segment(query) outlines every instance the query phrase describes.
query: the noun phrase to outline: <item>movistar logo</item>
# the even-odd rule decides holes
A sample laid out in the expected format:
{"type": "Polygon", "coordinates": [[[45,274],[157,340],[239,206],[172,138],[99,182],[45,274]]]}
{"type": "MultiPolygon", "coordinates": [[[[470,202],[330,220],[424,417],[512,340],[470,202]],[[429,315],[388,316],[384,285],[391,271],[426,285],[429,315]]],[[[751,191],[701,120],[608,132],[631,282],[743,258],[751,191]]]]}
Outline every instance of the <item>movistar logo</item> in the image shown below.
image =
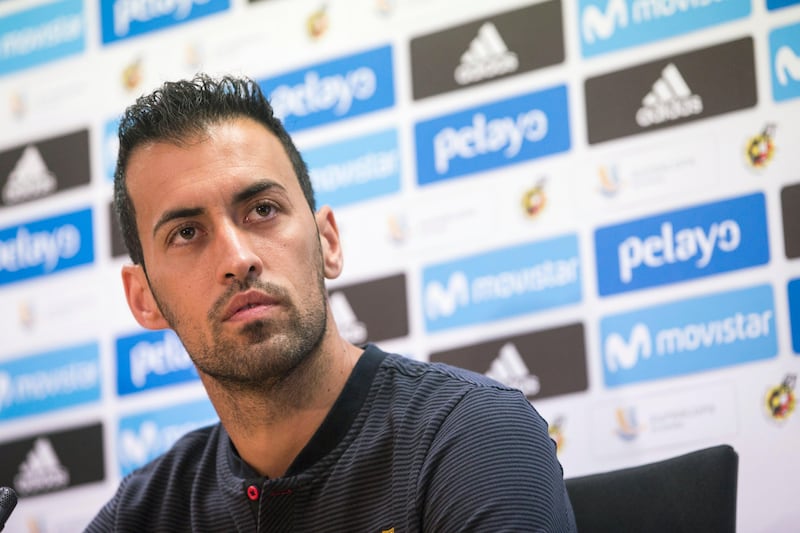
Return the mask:
{"type": "Polygon", "coordinates": [[[123,476],[162,454],[187,432],[219,421],[209,401],[204,400],[195,402],[174,405],[126,417],[121,419],[117,436],[119,465],[123,476]]]}
{"type": "Polygon", "coordinates": [[[792,25],[778,28],[772,31],[769,36],[770,48],[770,54],[772,58],[772,90],[775,101],[780,101],[800,97],[800,23],[792,25]]]}
{"type": "Polygon", "coordinates": [[[600,8],[594,5],[590,5],[585,7],[582,13],[582,22],[581,27],[584,41],[588,43],[594,43],[596,39],[607,39],[611,37],[619,26],[622,28],[627,27],[629,18],[627,5],[625,0],[611,0],[607,5],[604,11],[600,8]]]}
{"type": "Polygon", "coordinates": [[[340,163],[332,163],[323,167],[314,168],[311,176],[315,192],[319,191],[324,193],[348,187],[356,186],[394,176],[400,171],[400,159],[398,150],[392,150],[383,152],[368,153],[351,160],[340,163]]]}
{"type": "Polygon", "coordinates": [[[576,238],[571,235],[536,243],[532,243],[486,253],[450,263],[428,267],[424,273],[422,298],[426,323],[429,328],[438,329],[523,313],[580,300],[580,273],[576,238]]]}
{"type": "Polygon", "coordinates": [[[84,0],[61,0],[57,2],[18,2],[17,5],[42,4],[32,8],[10,13],[6,10],[0,18],[0,75],[9,73],[53,61],[83,52],[85,47],[84,0]]]}
{"type": "Polygon", "coordinates": [[[653,350],[652,341],[649,328],[645,325],[640,323],[635,325],[627,339],[620,334],[614,333],[608,336],[605,342],[606,366],[611,372],[615,372],[621,369],[629,369],[634,367],[638,362],[640,358],[647,359],[652,355],[653,350]]]}
{"type": "Polygon", "coordinates": [[[120,460],[122,464],[134,468],[143,465],[153,458],[163,453],[182,436],[186,433],[198,427],[198,422],[188,422],[167,425],[160,427],[152,420],[144,420],[138,428],[122,430],[119,435],[120,449],[120,460]]]}
{"type": "Polygon", "coordinates": [[[0,419],[6,419],[63,408],[99,399],[100,376],[98,348],[95,343],[26,357],[5,363],[0,370],[0,419]]]}
{"type": "Polygon", "coordinates": [[[466,307],[470,301],[470,297],[469,280],[464,272],[458,271],[451,274],[446,284],[437,281],[433,281],[428,284],[425,289],[425,308],[427,318],[434,320],[440,317],[453,315],[459,307],[466,307]]]}
{"type": "Polygon", "coordinates": [[[426,312],[429,319],[453,315],[459,307],[515,297],[526,293],[542,291],[548,288],[576,283],[578,274],[578,261],[576,257],[565,261],[545,261],[529,268],[504,271],[493,274],[476,277],[469,282],[464,272],[455,272],[449,277],[446,287],[439,282],[433,281],[426,286],[426,312]]]}
{"type": "Polygon", "coordinates": [[[29,26],[0,36],[0,57],[6,59],[33,54],[38,51],[54,48],[66,43],[80,40],[83,36],[83,25],[82,12],[60,16],[44,22],[36,26],[29,26]]]}
{"type": "Polygon", "coordinates": [[[639,44],[687,32],[745,16],[750,12],[750,0],[605,0],[580,0],[580,30],[585,52],[591,54],[639,44]]]}
{"type": "Polygon", "coordinates": [[[606,383],[610,386],[675,375],[680,375],[774,356],[777,352],[774,305],[771,286],[765,285],[665,304],[605,318],[601,324],[603,343],[602,350],[606,383]]]}
{"type": "Polygon", "coordinates": [[[772,317],[772,309],[759,313],[737,313],[721,319],[695,323],[660,330],[655,333],[655,341],[650,334],[650,328],[640,323],[634,326],[627,339],[618,333],[613,333],[605,339],[606,366],[610,372],[632,369],[641,361],[648,359],[653,355],[661,356],[694,351],[770,335],[772,317]]]}
{"type": "Polygon", "coordinates": [[[725,345],[771,335],[772,310],[766,310],[759,313],[736,313],[726,317],[705,322],[691,323],[678,327],[673,327],[659,330],[652,337],[648,325],[640,323],[635,325],[627,339],[617,333],[613,333],[605,339],[605,358],[606,366],[610,372],[634,368],[640,361],[649,359],[653,356],[663,356],[706,349],[719,345],[725,345]]]}
{"type": "Polygon", "coordinates": [[[725,0],[633,0],[630,4],[630,11],[626,0],[610,0],[603,11],[595,5],[586,6],[583,11],[582,20],[582,33],[584,40],[588,43],[592,43],[597,39],[607,39],[613,36],[617,28],[625,28],[630,24],[642,24],[656,20],[707,8],[725,0]]]}
{"type": "Polygon", "coordinates": [[[612,373],[635,368],[638,364],[655,356],[664,356],[707,349],[718,346],[755,339],[772,335],[771,322],[773,318],[773,310],[766,310],[759,313],[736,313],[726,317],[705,322],[690,323],[682,326],[662,329],[652,334],[648,325],[637,323],[626,337],[618,333],[612,333],[606,337],[604,348],[606,369],[612,373]]]}
{"type": "Polygon", "coordinates": [[[96,388],[99,382],[99,369],[96,362],[76,362],[47,370],[35,371],[17,376],[12,379],[6,374],[4,379],[0,379],[3,384],[3,405],[21,404],[46,400],[60,395],[69,394],[82,390],[96,388]]]}
{"type": "Polygon", "coordinates": [[[775,58],[775,67],[776,75],[780,85],[785,86],[792,81],[796,82],[800,81],[800,59],[789,46],[784,46],[778,49],[775,58]]]}

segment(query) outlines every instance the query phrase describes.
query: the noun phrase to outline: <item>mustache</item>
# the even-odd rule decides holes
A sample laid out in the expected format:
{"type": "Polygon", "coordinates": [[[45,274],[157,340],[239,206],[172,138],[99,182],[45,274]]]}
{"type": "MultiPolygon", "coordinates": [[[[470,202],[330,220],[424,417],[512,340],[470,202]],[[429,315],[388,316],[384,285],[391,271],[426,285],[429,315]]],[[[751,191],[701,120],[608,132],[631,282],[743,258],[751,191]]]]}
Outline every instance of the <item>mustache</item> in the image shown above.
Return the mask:
{"type": "Polygon", "coordinates": [[[288,291],[284,288],[274,283],[260,280],[251,280],[245,281],[235,280],[228,288],[213,304],[207,315],[208,319],[212,321],[217,318],[223,313],[231,299],[239,293],[254,289],[262,292],[272,298],[279,300],[283,300],[288,299],[288,291]]]}

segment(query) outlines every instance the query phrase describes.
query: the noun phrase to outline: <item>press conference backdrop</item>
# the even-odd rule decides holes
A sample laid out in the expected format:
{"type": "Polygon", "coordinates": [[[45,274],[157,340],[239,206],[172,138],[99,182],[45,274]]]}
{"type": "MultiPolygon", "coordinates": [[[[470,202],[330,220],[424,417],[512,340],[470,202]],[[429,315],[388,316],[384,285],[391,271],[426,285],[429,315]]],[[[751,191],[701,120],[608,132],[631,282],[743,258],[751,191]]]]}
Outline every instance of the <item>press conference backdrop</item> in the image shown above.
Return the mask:
{"type": "Polygon", "coordinates": [[[567,477],[648,462],[718,443],[730,443],[740,452],[739,519],[740,531],[787,531],[800,529],[797,493],[800,416],[796,412],[800,341],[800,0],[620,0],[452,2],[444,0],[87,0],[0,2],[0,480],[21,495],[7,531],[74,531],[82,528],[126,474],[164,451],[181,433],[216,420],[191,364],[174,333],[139,329],[124,301],[119,272],[126,259],[110,209],[117,118],[125,106],[163,81],[198,72],[246,74],[257,79],[306,157],[320,204],[330,204],[337,214],[345,253],[344,275],[329,283],[331,306],[346,337],[356,343],[372,341],[413,358],[459,364],[520,388],[548,421],[567,477]]]}

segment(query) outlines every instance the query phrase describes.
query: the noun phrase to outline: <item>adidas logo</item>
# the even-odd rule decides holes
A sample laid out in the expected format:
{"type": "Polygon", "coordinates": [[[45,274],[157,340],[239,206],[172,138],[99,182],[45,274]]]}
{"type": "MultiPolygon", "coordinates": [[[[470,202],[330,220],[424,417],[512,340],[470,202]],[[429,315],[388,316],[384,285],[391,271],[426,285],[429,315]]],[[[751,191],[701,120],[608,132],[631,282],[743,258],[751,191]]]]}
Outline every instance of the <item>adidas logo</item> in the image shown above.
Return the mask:
{"type": "Polygon", "coordinates": [[[521,390],[528,397],[532,397],[539,393],[540,389],[540,383],[538,377],[532,374],[522,358],[522,357],[515,345],[509,342],[501,347],[497,357],[492,363],[485,375],[507,385],[521,390]]]}
{"type": "Polygon", "coordinates": [[[358,344],[366,342],[368,335],[367,327],[363,322],[359,320],[346,297],[342,291],[332,293],[329,298],[333,313],[336,319],[337,325],[343,337],[348,341],[354,344],[358,344]]]}
{"type": "Polygon", "coordinates": [[[661,77],[654,83],[651,91],[642,100],[643,106],[636,112],[636,121],[639,126],[646,127],[699,114],[703,111],[702,99],[691,91],[675,64],[671,63],[662,70],[661,77]]]}
{"type": "Polygon", "coordinates": [[[28,146],[12,170],[2,191],[3,202],[8,205],[43,196],[53,192],[57,186],[56,178],[48,169],[39,151],[33,146],[28,146]]]}
{"type": "Polygon", "coordinates": [[[487,22],[480,27],[477,35],[471,42],[468,50],[461,56],[460,63],[454,72],[455,81],[460,85],[464,85],[516,71],[519,65],[517,54],[509,51],[494,23],[487,22]]]}
{"type": "Polygon", "coordinates": [[[790,80],[800,82],[800,59],[789,46],[781,46],[777,51],[775,57],[775,73],[780,85],[785,86],[789,84],[790,80]]]}
{"type": "Polygon", "coordinates": [[[27,455],[24,461],[20,466],[18,474],[14,477],[14,484],[17,491],[22,495],[31,494],[61,488],[68,486],[70,478],[69,473],[66,468],[61,465],[49,440],[44,438],[38,438],[35,442],[32,449],[27,455]]]}

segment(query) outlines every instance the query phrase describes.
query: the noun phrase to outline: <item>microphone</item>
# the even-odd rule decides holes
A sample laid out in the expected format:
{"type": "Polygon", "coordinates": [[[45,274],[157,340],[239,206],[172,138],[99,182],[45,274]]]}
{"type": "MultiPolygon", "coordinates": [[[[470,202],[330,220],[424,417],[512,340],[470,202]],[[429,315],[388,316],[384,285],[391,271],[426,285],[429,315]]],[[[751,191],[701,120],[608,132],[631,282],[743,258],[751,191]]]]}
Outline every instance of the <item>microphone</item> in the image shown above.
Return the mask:
{"type": "Polygon", "coordinates": [[[17,504],[17,494],[11,487],[0,487],[0,531],[2,531],[8,518],[17,504]]]}

